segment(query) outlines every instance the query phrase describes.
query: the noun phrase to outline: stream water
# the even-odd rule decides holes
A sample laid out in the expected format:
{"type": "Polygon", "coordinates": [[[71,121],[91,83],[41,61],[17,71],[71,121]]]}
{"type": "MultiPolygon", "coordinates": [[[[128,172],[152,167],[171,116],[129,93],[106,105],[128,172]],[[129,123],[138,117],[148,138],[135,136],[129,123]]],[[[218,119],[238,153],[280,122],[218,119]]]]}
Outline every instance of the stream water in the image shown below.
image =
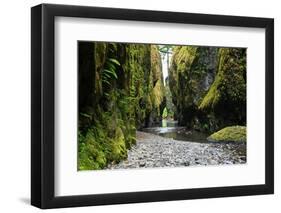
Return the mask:
{"type": "Polygon", "coordinates": [[[209,142],[205,139],[210,135],[194,130],[188,130],[184,127],[182,127],[178,126],[178,122],[174,120],[167,119],[163,119],[162,121],[162,125],[153,127],[145,128],[142,131],[158,135],[164,137],[182,141],[189,141],[202,143],[206,143],[209,142]]]}
{"type": "Polygon", "coordinates": [[[211,142],[207,141],[207,136],[208,138],[209,134],[194,130],[189,130],[185,127],[178,126],[178,122],[174,120],[168,119],[163,119],[162,121],[162,125],[153,127],[145,128],[142,131],[153,134],[183,142],[192,142],[203,143],[212,144],[215,146],[219,146],[223,148],[221,149],[228,150],[232,150],[234,155],[241,156],[246,156],[246,144],[237,143],[222,143],[218,144],[211,142]]]}
{"type": "Polygon", "coordinates": [[[146,128],[136,132],[137,143],[128,151],[128,158],[116,164],[111,164],[106,168],[111,169],[140,168],[143,167],[149,168],[156,167],[171,167],[186,166],[209,165],[240,164],[246,163],[246,144],[237,143],[211,143],[206,140],[207,135],[197,131],[190,131],[183,127],[179,127],[176,121],[170,120],[163,120],[162,126],[146,128]]]}

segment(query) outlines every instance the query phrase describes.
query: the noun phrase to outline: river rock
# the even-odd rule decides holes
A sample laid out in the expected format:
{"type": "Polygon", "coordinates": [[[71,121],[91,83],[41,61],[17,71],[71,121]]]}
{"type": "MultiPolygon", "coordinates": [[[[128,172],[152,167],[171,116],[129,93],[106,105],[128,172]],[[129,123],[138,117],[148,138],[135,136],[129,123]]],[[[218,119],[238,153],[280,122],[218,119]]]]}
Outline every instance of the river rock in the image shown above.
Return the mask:
{"type": "Polygon", "coordinates": [[[148,133],[141,132],[137,131],[137,142],[132,149],[128,151],[128,159],[120,162],[117,164],[111,164],[106,168],[111,169],[120,169],[145,167],[148,168],[162,167],[197,166],[236,164],[242,164],[246,162],[246,158],[244,154],[240,154],[236,151],[240,145],[204,143],[199,143],[175,140],[148,133]]]}

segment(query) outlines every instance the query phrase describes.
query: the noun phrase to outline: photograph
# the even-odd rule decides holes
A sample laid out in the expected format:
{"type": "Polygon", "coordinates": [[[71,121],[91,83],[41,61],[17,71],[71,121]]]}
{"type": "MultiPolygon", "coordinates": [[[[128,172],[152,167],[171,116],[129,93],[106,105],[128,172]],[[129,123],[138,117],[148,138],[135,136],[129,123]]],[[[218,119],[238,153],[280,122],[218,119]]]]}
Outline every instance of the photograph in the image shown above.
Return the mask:
{"type": "MultiPolygon", "coordinates": [[[[274,19],[270,12],[266,18],[260,13],[253,13],[253,5],[249,3],[247,13],[222,12],[206,2],[200,10],[181,7],[182,11],[172,7],[162,8],[163,4],[145,8],[135,8],[119,4],[114,6],[47,4],[32,5],[31,14],[31,31],[31,59],[30,80],[31,122],[30,171],[30,185],[30,204],[42,209],[123,204],[203,199],[229,197],[235,197],[247,206],[246,210],[251,211],[257,202],[247,196],[274,194],[274,131],[275,127],[274,94],[274,19]]],[[[220,205],[222,212],[231,205],[228,198],[220,205]]],[[[11,100],[16,99],[17,103],[8,105],[19,107],[18,95],[7,94],[11,100]]],[[[274,203],[265,203],[264,209],[274,203]]],[[[227,3],[225,9],[233,8],[227,3]]],[[[198,210],[197,201],[193,208],[198,210]]]]}
{"type": "Polygon", "coordinates": [[[78,136],[77,140],[78,150],[77,171],[94,170],[133,169],[175,167],[247,164],[247,126],[246,112],[247,94],[247,47],[229,47],[159,44],[128,43],[78,40],[77,43],[78,65],[78,136]]]}

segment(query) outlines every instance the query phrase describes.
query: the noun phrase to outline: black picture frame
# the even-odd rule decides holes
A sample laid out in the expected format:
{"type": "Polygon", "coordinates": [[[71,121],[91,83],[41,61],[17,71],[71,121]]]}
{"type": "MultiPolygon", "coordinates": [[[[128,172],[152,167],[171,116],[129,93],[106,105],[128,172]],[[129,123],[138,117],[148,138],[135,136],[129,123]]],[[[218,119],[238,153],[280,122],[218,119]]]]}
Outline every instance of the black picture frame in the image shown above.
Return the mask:
{"type": "Polygon", "coordinates": [[[105,8],[99,7],[74,6],[46,4],[42,4],[31,8],[31,124],[31,204],[37,207],[45,209],[50,208],[69,207],[113,204],[147,202],[205,198],[215,198],[220,197],[270,194],[274,193],[274,20],[269,18],[262,18],[216,15],[156,11],[105,8]],[[63,196],[57,197],[54,194],[55,184],[54,157],[55,129],[54,125],[55,119],[55,113],[54,56],[54,21],[57,16],[70,17],[93,18],[140,21],[207,25],[230,26],[258,28],[264,28],[266,33],[265,63],[265,79],[266,101],[265,112],[266,118],[265,139],[265,184],[257,185],[235,186],[231,186],[208,188],[186,189],[121,193],[63,196]]]}

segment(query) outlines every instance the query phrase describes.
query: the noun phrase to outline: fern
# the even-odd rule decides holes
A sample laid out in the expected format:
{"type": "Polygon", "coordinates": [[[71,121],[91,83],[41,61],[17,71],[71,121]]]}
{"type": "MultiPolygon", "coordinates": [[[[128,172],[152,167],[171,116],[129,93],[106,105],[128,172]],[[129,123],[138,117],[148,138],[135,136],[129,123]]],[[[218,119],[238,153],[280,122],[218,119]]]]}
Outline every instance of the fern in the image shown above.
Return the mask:
{"type": "Polygon", "coordinates": [[[115,78],[116,79],[118,79],[118,77],[115,70],[111,69],[113,70],[105,69],[102,71],[105,72],[104,75],[109,78],[111,76],[115,78]]]}
{"type": "Polygon", "coordinates": [[[120,65],[119,61],[113,58],[109,58],[108,60],[113,63],[119,66],[120,66],[120,65]]]}
{"type": "Polygon", "coordinates": [[[106,58],[103,69],[102,68],[101,77],[102,83],[109,86],[112,84],[113,80],[117,80],[118,78],[117,71],[119,67],[120,66],[121,66],[120,62],[115,58],[111,57],[114,56],[115,56],[118,49],[118,45],[113,43],[112,43],[108,45],[108,50],[106,58]]]}
{"type": "Polygon", "coordinates": [[[102,81],[104,84],[111,85],[111,83],[110,83],[113,79],[117,80],[118,79],[117,70],[118,66],[120,66],[120,64],[118,60],[113,58],[107,58],[105,64],[104,69],[102,71],[102,81]]]}

